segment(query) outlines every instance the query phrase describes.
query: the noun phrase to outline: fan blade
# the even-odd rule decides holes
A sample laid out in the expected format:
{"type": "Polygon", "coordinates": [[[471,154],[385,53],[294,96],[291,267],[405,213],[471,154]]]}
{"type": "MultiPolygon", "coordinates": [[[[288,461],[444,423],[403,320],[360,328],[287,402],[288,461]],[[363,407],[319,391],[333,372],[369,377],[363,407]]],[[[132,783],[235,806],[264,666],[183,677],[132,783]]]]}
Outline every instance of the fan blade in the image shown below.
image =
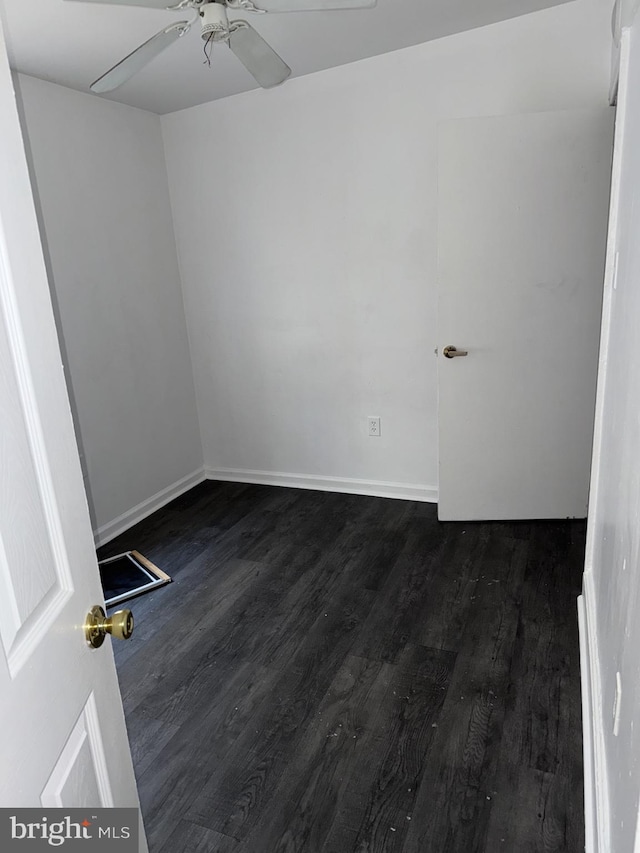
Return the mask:
{"type": "Polygon", "coordinates": [[[290,76],[291,70],[286,64],[258,33],[247,22],[234,22],[242,25],[231,31],[229,39],[230,48],[263,88],[269,88],[279,85],[290,76]]]}
{"type": "Polygon", "coordinates": [[[190,28],[190,22],[182,21],[169,26],[155,35],[127,56],[89,86],[93,92],[102,93],[112,91],[127,81],[170,45],[184,35],[190,28]]]}
{"type": "Polygon", "coordinates": [[[372,8],[377,5],[377,0],[255,0],[255,6],[259,9],[270,13],[316,11],[360,9],[372,8]]]}
{"type": "MultiPolygon", "coordinates": [[[[81,0],[81,2],[92,2],[113,5],[123,5],[149,7],[150,8],[166,9],[178,4],[178,0],[150,0],[81,0]]],[[[73,0],[76,2],[79,0],[73,0]]]]}

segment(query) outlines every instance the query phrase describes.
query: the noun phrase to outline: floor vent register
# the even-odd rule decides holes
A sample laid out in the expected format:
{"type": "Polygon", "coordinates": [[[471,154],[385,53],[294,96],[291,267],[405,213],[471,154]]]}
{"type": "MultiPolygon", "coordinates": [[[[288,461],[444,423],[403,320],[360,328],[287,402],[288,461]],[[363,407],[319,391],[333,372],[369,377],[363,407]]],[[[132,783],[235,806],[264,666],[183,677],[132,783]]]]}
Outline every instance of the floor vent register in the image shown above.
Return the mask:
{"type": "Polygon", "coordinates": [[[137,551],[133,550],[99,561],[99,569],[106,607],[110,607],[134,597],[150,591],[171,582],[170,576],[157,567],[149,560],[137,551]]]}

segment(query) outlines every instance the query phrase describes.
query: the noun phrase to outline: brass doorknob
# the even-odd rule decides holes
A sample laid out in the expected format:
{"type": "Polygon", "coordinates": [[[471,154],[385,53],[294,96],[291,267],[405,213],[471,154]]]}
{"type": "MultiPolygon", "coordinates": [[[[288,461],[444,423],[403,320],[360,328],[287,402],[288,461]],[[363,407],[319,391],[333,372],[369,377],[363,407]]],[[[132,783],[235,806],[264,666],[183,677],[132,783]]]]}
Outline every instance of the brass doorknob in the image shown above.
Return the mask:
{"type": "Polygon", "coordinates": [[[468,351],[457,350],[456,346],[446,346],[443,350],[443,354],[446,358],[463,357],[468,355],[468,351]]]}
{"type": "Polygon", "coordinates": [[[87,615],[84,626],[85,637],[89,646],[93,648],[99,648],[103,643],[107,633],[118,639],[126,640],[131,637],[134,627],[133,613],[129,609],[120,610],[108,617],[101,606],[94,606],[87,615]]]}

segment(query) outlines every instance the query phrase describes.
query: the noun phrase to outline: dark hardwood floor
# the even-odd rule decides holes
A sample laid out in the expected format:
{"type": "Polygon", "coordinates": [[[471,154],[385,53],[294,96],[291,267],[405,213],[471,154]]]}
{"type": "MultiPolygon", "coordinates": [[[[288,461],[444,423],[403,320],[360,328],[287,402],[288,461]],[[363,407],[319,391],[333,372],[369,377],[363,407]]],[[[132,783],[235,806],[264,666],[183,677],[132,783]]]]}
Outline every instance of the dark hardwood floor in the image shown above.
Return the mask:
{"type": "Polygon", "coordinates": [[[438,523],[433,505],[348,495],[212,482],[202,484],[100,550],[101,557],[136,548],[175,578],[173,583],[130,602],[137,624],[129,643],[114,643],[129,732],[151,853],[534,853],[584,850],[580,693],[576,598],[580,591],[585,532],[584,522],[438,523]]]}

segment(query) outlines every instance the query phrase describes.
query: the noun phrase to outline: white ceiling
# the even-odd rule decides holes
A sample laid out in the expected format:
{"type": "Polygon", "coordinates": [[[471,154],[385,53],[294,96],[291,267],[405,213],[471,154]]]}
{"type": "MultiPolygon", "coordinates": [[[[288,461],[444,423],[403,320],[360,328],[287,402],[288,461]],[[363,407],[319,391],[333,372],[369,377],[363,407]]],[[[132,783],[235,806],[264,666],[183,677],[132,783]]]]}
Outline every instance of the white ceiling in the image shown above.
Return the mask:
{"type": "MultiPolygon", "coordinates": [[[[240,12],[229,17],[247,17],[291,67],[294,76],[300,76],[553,6],[571,0],[379,0],[377,8],[371,10],[255,15],[240,12]]],[[[193,13],[55,0],[0,0],[4,6],[4,21],[12,67],[21,72],[86,92],[91,82],[145,40],[172,22],[192,17],[193,13]]],[[[202,41],[196,27],[124,86],[105,97],[161,114],[257,88],[254,80],[224,44],[215,48],[211,69],[203,63],[202,41]]]]}

